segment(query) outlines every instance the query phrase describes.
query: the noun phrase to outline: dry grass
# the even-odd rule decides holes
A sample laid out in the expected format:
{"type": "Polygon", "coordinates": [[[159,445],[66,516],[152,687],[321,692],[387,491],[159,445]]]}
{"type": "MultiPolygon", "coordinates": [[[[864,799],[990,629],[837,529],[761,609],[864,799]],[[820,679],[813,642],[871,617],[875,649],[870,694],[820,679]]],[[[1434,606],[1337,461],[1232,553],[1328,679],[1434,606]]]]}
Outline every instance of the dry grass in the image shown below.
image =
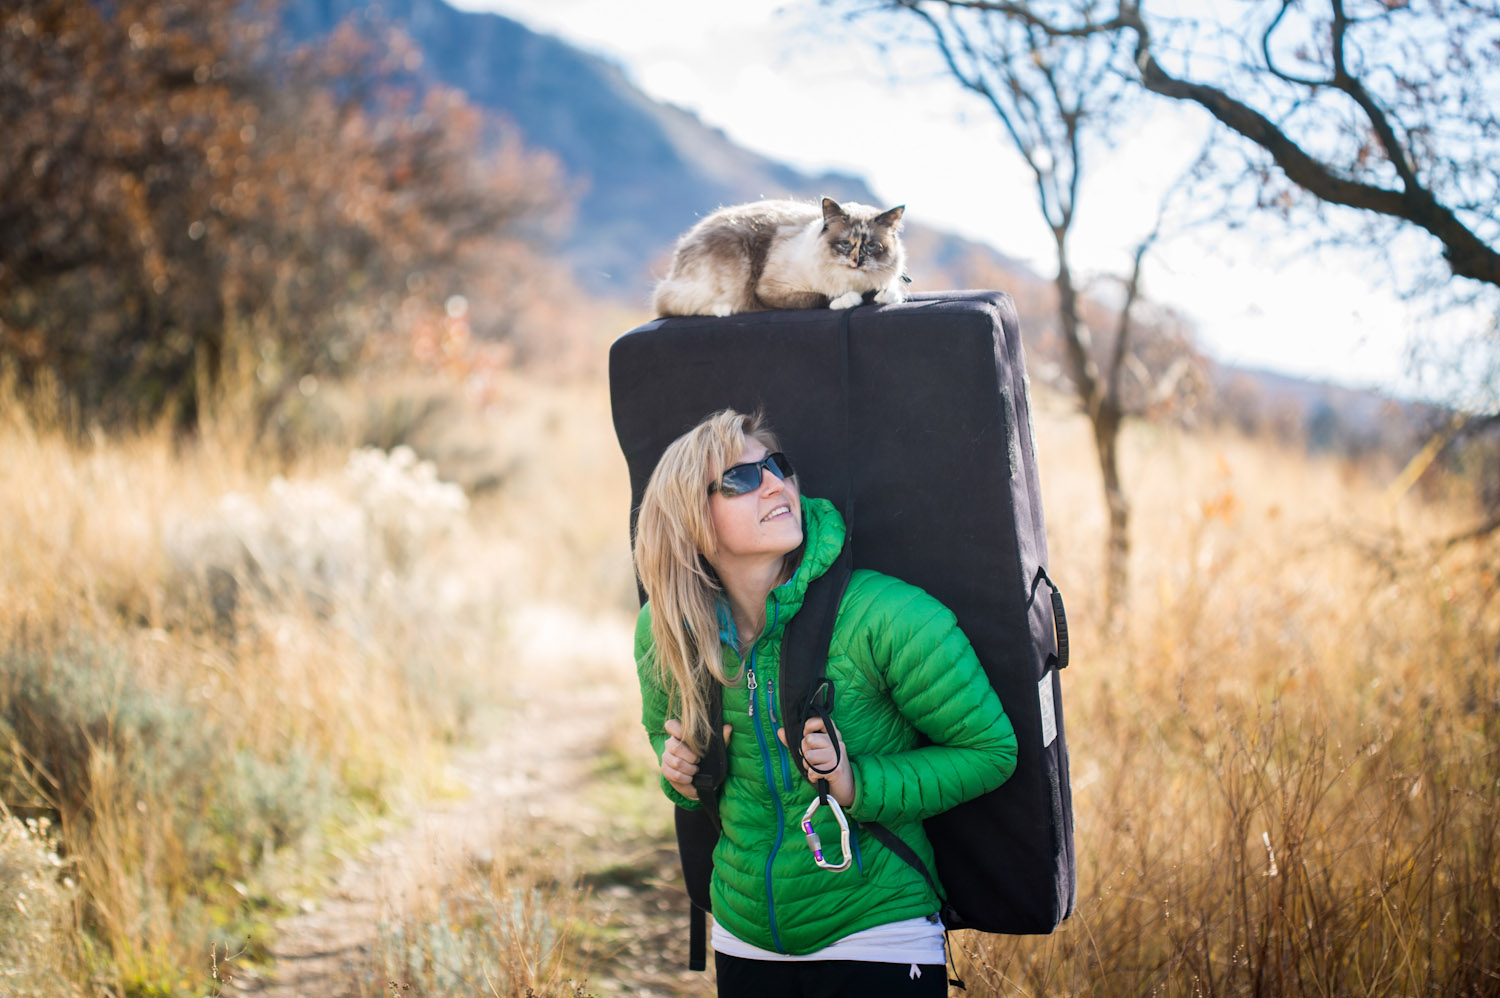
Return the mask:
{"type": "MultiPolygon", "coordinates": [[[[255,959],[254,929],[292,902],[364,815],[390,807],[495,702],[517,707],[532,655],[507,632],[509,607],[551,601],[617,622],[635,607],[626,536],[628,490],[602,388],[588,385],[508,385],[486,414],[418,405],[432,426],[379,426],[386,443],[421,436],[426,454],[455,441],[451,466],[476,468],[471,508],[448,529],[396,528],[305,541],[322,559],[238,560],[222,548],[230,492],[284,527],[302,503],[332,524],[358,499],[338,490],[347,455],[373,417],[315,418],[323,445],[267,451],[228,419],[193,446],[159,435],[70,438],[56,414],[0,398],[0,797],[22,817],[53,817],[80,897],[73,935],[79,955],[42,970],[101,995],[201,994],[210,943],[255,959]]],[[[1463,481],[1390,503],[1382,490],[1395,471],[1306,458],[1240,438],[1133,428],[1124,461],[1135,506],[1131,624],[1127,634],[1100,634],[1097,585],[1104,523],[1086,430],[1077,418],[1044,405],[1037,419],[1053,572],[1067,595],[1076,652],[1064,681],[1080,857],[1078,913],[1051,938],[961,938],[970,994],[1481,995],[1500,989],[1500,684],[1495,541],[1443,550],[1429,543],[1479,520],[1463,481]]],[[[618,916],[574,896],[550,851],[590,848],[587,838],[525,842],[519,860],[434,893],[422,908],[390,922],[379,967],[435,994],[504,994],[524,986],[563,995],[619,940],[598,921],[618,916]]],[[[632,674],[594,669],[586,681],[621,699],[591,790],[616,816],[608,834],[646,856],[667,831],[635,728],[632,674]]],[[[685,934],[686,923],[648,871],[643,912],[685,934]]]]}
{"type": "MultiPolygon", "coordinates": [[[[1085,425],[1045,399],[1038,421],[1054,573],[1068,594],[1076,663],[1064,680],[1076,798],[1081,888],[1078,913],[1047,939],[962,936],[960,960],[972,994],[1386,995],[1494,993],[1500,958],[1500,686],[1495,541],[1447,549],[1437,542],[1479,520],[1468,482],[1453,481],[1393,500],[1385,490],[1398,469],[1308,457],[1240,437],[1134,427],[1126,440],[1135,510],[1134,598],[1128,634],[1099,634],[1098,572],[1105,524],[1085,425]]],[[[541,517],[556,544],[550,585],[587,592],[600,607],[632,605],[621,576],[625,487],[600,405],[583,394],[536,424],[556,477],[513,509],[541,517]],[[598,490],[554,487],[600,480],[598,490]]],[[[627,715],[611,750],[623,762],[607,774],[614,806],[637,811],[644,836],[664,838],[653,781],[638,779],[641,738],[627,715]]],[[[661,917],[685,933],[682,914],[671,906],[661,917]]],[[[631,696],[629,674],[614,679],[631,696]]]]}
{"type": "Polygon", "coordinates": [[[379,457],[359,471],[338,439],[292,456],[266,453],[230,418],[188,444],[163,431],[115,439],[96,432],[80,440],[55,413],[6,389],[0,406],[0,797],[22,817],[49,817],[80,889],[76,927],[81,962],[52,970],[103,995],[201,994],[210,944],[254,962],[267,918],[295,903],[336,851],[429,774],[448,743],[464,734],[478,709],[497,698],[492,657],[501,622],[493,610],[509,564],[466,557],[474,545],[466,514],[444,505],[440,487],[379,457]]]}
{"type": "Polygon", "coordinates": [[[586,998],[586,986],[575,979],[578,895],[555,881],[546,887],[536,885],[537,871],[523,867],[513,871],[504,863],[475,871],[384,926],[375,958],[380,968],[379,980],[399,982],[399,992],[418,998],[496,998],[524,994],[542,998],[586,998]]]}
{"type": "Polygon", "coordinates": [[[1097,481],[1058,457],[1079,451],[1077,422],[1055,417],[1039,420],[1054,574],[1069,593],[1075,664],[1063,678],[1074,782],[1080,893],[1077,913],[1056,935],[1042,939],[965,938],[966,975],[980,993],[1028,995],[1484,995],[1500,990],[1500,687],[1495,541],[1447,550],[1434,543],[1478,519],[1458,482],[1448,502],[1388,501],[1382,490],[1392,471],[1303,458],[1233,437],[1183,437],[1144,428],[1133,434],[1127,466],[1134,472],[1134,602],[1129,634],[1108,636],[1091,627],[1103,517],[1089,511],[1097,481]]]}

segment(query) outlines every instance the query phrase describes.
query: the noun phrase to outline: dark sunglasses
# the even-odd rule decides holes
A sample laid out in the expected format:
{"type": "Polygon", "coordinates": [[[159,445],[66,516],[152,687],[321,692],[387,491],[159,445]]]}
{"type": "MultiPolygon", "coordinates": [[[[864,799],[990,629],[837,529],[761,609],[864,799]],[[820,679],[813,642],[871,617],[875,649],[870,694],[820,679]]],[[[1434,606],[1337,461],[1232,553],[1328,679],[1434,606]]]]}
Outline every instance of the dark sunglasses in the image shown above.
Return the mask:
{"type": "Polygon", "coordinates": [[[775,452],[767,455],[759,461],[735,465],[726,470],[718,481],[708,484],[708,493],[721,492],[726,498],[740,495],[758,489],[762,480],[762,468],[767,469],[779,479],[786,480],[796,473],[785,453],[775,452]]]}

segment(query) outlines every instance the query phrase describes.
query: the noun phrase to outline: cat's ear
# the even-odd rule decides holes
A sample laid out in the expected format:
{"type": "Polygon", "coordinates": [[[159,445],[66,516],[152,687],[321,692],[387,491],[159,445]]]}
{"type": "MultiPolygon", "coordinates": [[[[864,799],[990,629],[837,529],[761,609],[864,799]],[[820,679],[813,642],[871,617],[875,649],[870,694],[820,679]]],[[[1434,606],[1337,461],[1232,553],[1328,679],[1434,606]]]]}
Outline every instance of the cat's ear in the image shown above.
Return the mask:
{"type": "Polygon", "coordinates": [[[826,197],[822,199],[822,209],[825,226],[839,219],[847,219],[847,214],[837,202],[830,198],[826,197]]]}
{"type": "Polygon", "coordinates": [[[896,227],[900,222],[904,212],[904,205],[899,205],[880,214],[874,219],[874,223],[878,226],[896,227]]]}

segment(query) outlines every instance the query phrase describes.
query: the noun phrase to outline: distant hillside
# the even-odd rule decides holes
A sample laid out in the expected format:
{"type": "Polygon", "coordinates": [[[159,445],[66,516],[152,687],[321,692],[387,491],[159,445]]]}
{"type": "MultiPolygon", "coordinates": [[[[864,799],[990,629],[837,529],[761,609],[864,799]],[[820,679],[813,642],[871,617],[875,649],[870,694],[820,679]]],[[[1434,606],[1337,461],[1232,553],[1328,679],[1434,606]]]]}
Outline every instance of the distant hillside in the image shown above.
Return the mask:
{"type": "MultiPolygon", "coordinates": [[[[313,40],[350,17],[363,27],[398,26],[423,52],[423,73],[515,126],[526,146],[556,155],[576,204],[572,223],[557,249],[586,289],[643,306],[678,234],[717,206],[768,197],[832,197],[877,203],[863,179],[835,173],[812,176],[738,146],[688,111],[652,100],[613,63],[497,14],[459,11],[441,0],[285,0],[284,21],[292,39],[313,40]]],[[[1418,412],[1395,413],[1380,396],[1257,371],[1229,371],[1205,360],[1214,418],[1238,420],[1247,428],[1293,433],[1313,446],[1358,451],[1410,435],[1418,412]]],[[[919,219],[907,221],[907,244],[914,291],[975,286],[999,287],[1015,295],[1032,360],[1039,371],[1061,373],[1063,352],[1056,328],[1051,281],[989,247],[921,225],[919,219]]]]}
{"type": "MultiPolygon", "coordinates": [[[[832,197],[875,204],[877,200],[861,178],[835,173],[809,175],[738,146],[688,111],[649,99],[613,64],[495,13],[462,12],[438,0],[289,0],[283,19],[295,38],[309,39],[325,33],[351,15],[364,24],[398,24],[424,54],[424,71],[437,81],[462,91],[477,105],[501,115],[515,125],[527,146],[552,152],[564,167],[577,200],[575,220],[560,250],[589,289],[643,303],[648,298],[653,267],[661,268],[677,236],[698,218],[721,205],[769,197],[832,197]]],[[[914,241],[931,248],[931,267],[914,258],[913,268],[924,287],[940,287],[946,261],[984,256],[993,267],[1038,279],[989,248],[913,224],[914,241]]]]}

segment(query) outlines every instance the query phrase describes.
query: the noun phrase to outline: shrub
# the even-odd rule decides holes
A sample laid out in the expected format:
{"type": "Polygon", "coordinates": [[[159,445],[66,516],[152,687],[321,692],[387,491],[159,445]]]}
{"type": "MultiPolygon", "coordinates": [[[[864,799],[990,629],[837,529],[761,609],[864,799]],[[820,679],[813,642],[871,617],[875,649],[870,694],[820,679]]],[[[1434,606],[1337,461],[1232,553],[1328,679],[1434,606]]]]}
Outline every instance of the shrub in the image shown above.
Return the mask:
{"type": "Polygon", "coordinates": [[[0,788],[6,797],[60,813],[71,829],[70,839],[87,892],[83,924],[117,951],[146,952],[162,938],[234,937],[236,930],[225,908],[268,855],[299,840],[325,818],[331,805],[328,770],[295,744],[269,756],[237,746],[223,719],[190,702],[189,694],[168,684],[149,689],[123,652],[80,639],[49,650],[10,650],[0,656],[0,671],[9,678],[0,689],[0,716],[13,739],[13,754],[26,765],[11,764],[12,784],[0,788]]]}
{"type": "Polygon", "coordinates": [[[166,541],[179,570],[198,581],[221,616],[230,616],[246,590],[280,603],[304,604],[328,613],[356,608],[382,589],[389,589],[418,566],[422,552],[462,527],[469,502],[457,486],[439,481],[432,463],[419,461],[408,447],[398,447],[388,454],[369,447],[352,453],[340,477],[317,480],[274,479],[260,499],[239,492],[225,495],[211,512],[177,525],[166,541]]]}
{"type": "Polygon", "coordinates": [[[477,882],[436,902],[425,911],[381,927],[379,958],[383,977],[414,998],[487,998],[492,995],[586,996],[582,987],[566,980],[568,966],[574,963],[572,939],[562,927],[568,906],[532,887],[507,884],[502,876],[493,882],[477,882]]]}

